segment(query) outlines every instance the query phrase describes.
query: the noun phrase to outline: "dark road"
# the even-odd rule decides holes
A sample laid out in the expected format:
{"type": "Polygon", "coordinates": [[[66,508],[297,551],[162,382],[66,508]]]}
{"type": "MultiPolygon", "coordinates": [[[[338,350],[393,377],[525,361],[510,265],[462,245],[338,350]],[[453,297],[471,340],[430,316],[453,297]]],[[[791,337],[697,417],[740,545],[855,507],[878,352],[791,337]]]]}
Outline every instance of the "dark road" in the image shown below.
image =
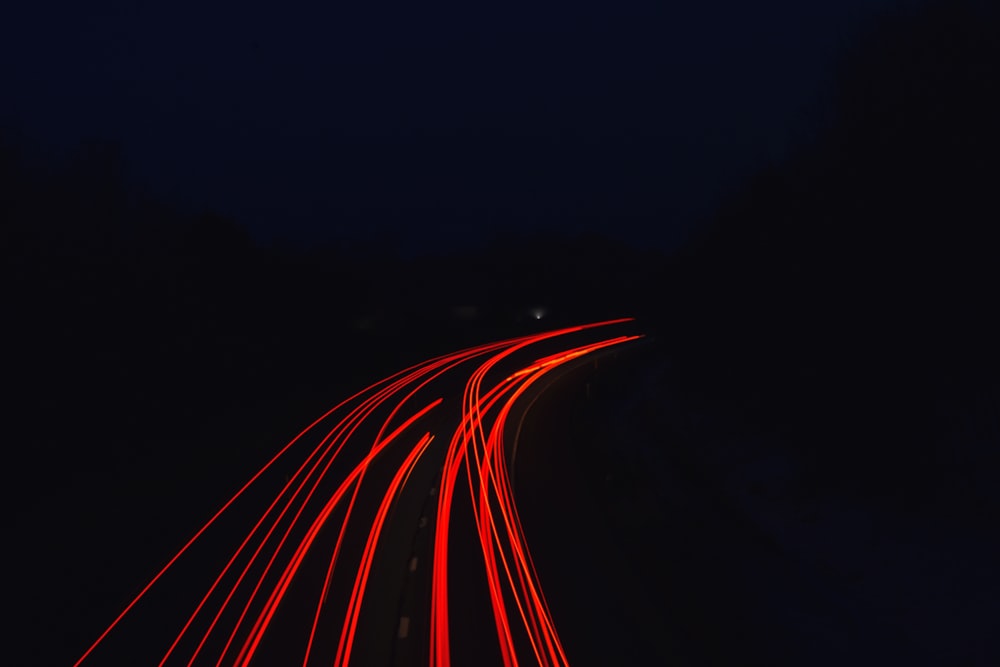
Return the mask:
{"type": "Polygon", "coordinates": [[[286,445],[176,553],[81,655],[76,664],[259,664],[460,665],[569,664],[521,525],[510,476],[526,411],[560,376],[602,350],[640,338],[622,333],[629,320],[617,320],[522,337],[459,351],[411,367],[365,389],[329,411],[286,445]]]}

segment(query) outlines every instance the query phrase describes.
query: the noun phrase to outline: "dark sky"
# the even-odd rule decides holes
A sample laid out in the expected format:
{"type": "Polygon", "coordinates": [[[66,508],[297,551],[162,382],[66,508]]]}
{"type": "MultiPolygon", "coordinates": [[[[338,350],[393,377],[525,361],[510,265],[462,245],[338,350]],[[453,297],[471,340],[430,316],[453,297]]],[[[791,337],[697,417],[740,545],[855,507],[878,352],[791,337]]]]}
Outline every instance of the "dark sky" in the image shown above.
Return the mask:
{"type": "Polygon", "coordinates": [[[860,29],[885,8],[918,0],[772,1],[505,3],[335,2],[146,3],[128,2],[21,2],[0,17],[0,124],[54,153],[87,136],[120,140],[130,179],[158,195],[193,210],[209,207],[236,218],[260,238],[318,239],[377,236],[415,247],[458,247],[485,239],[498,229],[599,229],[628,240],[668,247],[751,168],[775,157],[823,117],[830,63],[860,29]]]}

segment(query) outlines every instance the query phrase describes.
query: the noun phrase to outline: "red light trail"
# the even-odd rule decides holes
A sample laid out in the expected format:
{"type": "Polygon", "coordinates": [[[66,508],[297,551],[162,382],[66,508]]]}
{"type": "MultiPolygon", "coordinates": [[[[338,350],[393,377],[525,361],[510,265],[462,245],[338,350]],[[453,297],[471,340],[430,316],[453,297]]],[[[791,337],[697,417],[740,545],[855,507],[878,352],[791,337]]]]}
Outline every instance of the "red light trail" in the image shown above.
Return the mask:
{"type": "MultiPolygon", "coordinates": [[[[467,585],[448,564],[457,539],[470,539],[481,559],[481,573],[497,641],[482,663],[564,665],[569,664],[535,570],[517,511],[508,467],[513,460],[508,436],[511,412],[524,407],[524,396],[542,379],[577,359],[640,337],[631,335],[592,340],[605,327],[631,321],[623,319],[561,329],[474,347],[418,364],[374,384],[332,408],[288,443],[218,510],[141,589],[74,664],[98,663],[120,642],[128,642],[125,617],[157,613],[144,605],[152,589],[168,586],[179,561],[193,558],[190,553],[226,516],[251,517],[209,586],[177,619],[156,617],[163,634],[161,648],[151,647],[159,664],[251,665],[263,660],[260,652],[292,607],[306,608],[309,619],[298,633],[302,644],[280,643],[283,664],[368,664],[359,630],[368,615],[396,613],[369,601],[369,591],[380,575],[378,555],[399,551],[387,543],[386,535],[431,531],[426,550],[399,558],[399,570],[415,571],[418,559],[429,563],[429,599],[422,600],[420,628],[426,649],[415,662],[440,667],[451,665],[453,630],[461,633],[464,620],[448,614],[454,587],[467,585]],[[279,460],[295,469],[261,512],[236,510],[276,468],[279,460]],[[434,497],[433,507],[413,526],[406,524],[399,510],[416,487],[434,497]],[[458,523],[471,514],[472,524],[457,532],[458,523]],[[546,354],[538,359],[530,351],[541,347],[546,354]],[[464,504],[464,515],[452,515],[457,505],[464,504]]],[[[400,625],[399,639],[407,637],[410,618],[387,619],[400,625]]]]}

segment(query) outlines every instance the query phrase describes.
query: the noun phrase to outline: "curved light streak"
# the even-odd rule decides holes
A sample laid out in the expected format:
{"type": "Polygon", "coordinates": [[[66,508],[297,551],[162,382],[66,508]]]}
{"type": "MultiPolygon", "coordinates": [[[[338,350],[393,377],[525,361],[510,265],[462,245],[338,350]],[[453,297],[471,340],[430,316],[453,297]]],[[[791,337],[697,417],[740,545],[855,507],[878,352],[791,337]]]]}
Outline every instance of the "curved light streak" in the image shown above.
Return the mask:
{"type": "Polygon", "coordinates": [[[180,629],[166,635],[158,664],[251,665],[286,599],[323,530],[336,530],[337,542],[324,557],[322,587],[316,587],[308,639],[298,653],[305,667],[329,653],[336,667],[358,660],[356,634],[384,531],[408,529],[388,523],[391,511],[406,485],[430,481],[437,488],[429,550],[420,559],[430,562],[431,591],[424,623],[432,667],[451,665],[451,631],[466,621],[449,616],[449,597],[455,573],[448,568],[449,552],[456,534],[451,513],[458,503],[468,503],[474,524],[462,536],[474,535],[489,593],[488,604],[494,620],[497,656],[506,667],[524,664],[563,666],[569,662],[541,588],[517,511],[508,470],[510,452],[505,437],[513,413],[543,377],[577,359],[639,337],[627,336],[594,339],[593,330],[632,320],[621,319],[541,333],[474,347],[416,364],[362,390],[325,413],[284,446],[209,519],[147,583],[82,654],[73,667],[100,657],[94,653],[117,638],[116,629],[153,587],[160,584],[224,513],[230,513],[279,459],[297,451],[301,458],[296,468],[239,541],[189,615],[176,619],[180,629]],[[361,488],[372,490],[371,466],[396,466],[377,503],[359,502],[361,488]],[[445,398],[429,398],[457,375],[465,381],[458,405],[446,405],[445,398]],[[344,549],[348,525],[368,526],[363,548],[344,549]],[[524,364],[531,347],[544,344],[549,353],[524,364]],[[354,572],[351,585],[334,586],[344,569],[354,572]],[[294,447],[308,436],[319,440],[311,449],[294,447]],[[439,433],[417,426],[433,416],[439,433]],[[564,341],[558,352],[551,352],[556,341],[564,341]],[[431,447],[437,435],[443,444],[431,447]]]}

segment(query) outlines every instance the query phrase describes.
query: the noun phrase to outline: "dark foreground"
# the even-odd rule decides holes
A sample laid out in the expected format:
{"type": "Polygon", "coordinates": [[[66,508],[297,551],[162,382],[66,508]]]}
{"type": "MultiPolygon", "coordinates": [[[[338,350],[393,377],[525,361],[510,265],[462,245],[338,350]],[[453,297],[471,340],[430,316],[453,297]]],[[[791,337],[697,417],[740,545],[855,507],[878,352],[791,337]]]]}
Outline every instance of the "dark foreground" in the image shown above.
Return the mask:
{"type": "MultiPolygon", "coordinates": [[[[892,479],[883,480],[883,494],[869,494],[848,475],[814,470],[787,450],[783,438],[748,437],[733,418],[697,411],[665,359],[653,344],[621,352],[615,362],[581,368],[577,377],[541,399],[526,421],[525,440],[518,457],[516,489],[539,574],[573,664],[771,665],[996,664],[1000,651],[991,637],[991,622],[1000,612],[1000,577],[992,566],[1000,555],[985,503],[976,513],[960,500],[913,502],[910,508],[892,500],[902,492],[892,479]]],[[[966,487],[984,486],[986,477],[969,472],[966,487]]],[[[941,469],[941,485],[958,470],[941,469]]],[[[984,420],[965,415],[970,428],[984,420]]]]}

